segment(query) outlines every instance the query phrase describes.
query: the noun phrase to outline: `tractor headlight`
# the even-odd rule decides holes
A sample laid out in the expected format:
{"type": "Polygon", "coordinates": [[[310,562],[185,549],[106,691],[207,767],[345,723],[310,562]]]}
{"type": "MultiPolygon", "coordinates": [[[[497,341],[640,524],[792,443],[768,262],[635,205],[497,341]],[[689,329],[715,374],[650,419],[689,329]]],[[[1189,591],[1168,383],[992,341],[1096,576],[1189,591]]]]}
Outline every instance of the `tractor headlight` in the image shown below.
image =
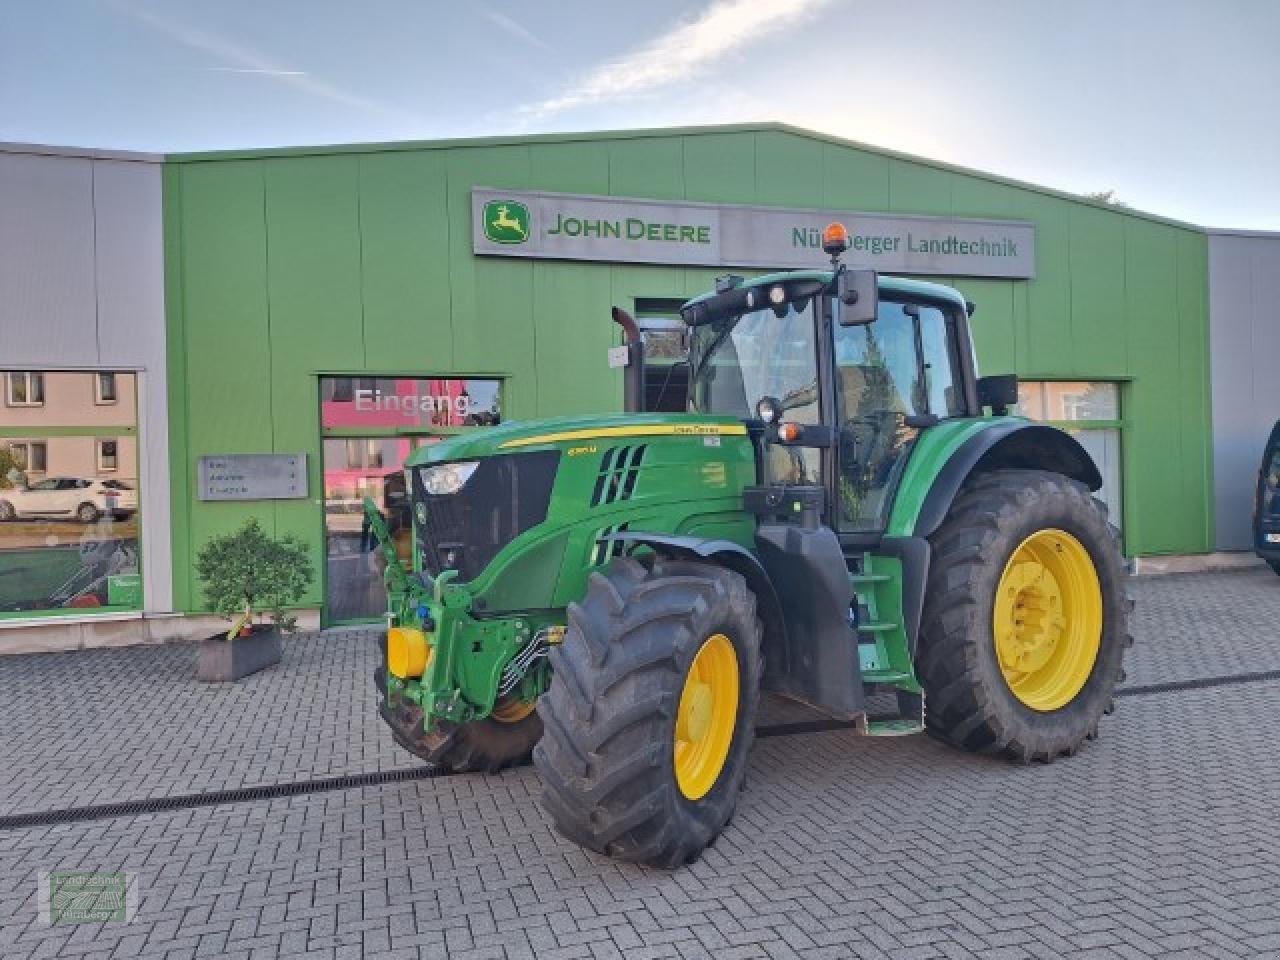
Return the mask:
{"type": "Polygon", "coordinates": [[[478,461],[469,461],[443,464],[425,469],[421,472],[422,485],[429,495],[448,495],[457,493],[468,481],[479,465],[478,461]]]}

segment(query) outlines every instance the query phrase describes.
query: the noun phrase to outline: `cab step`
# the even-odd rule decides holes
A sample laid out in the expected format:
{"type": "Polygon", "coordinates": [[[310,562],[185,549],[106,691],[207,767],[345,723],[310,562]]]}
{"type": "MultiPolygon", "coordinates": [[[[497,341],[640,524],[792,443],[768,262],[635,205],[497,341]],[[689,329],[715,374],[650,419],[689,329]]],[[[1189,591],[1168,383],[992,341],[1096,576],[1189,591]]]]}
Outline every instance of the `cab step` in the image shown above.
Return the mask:
{"type": "Polygon", "coordinates": [[[920,694],[899,690],[896,694],[898,715],[878,714],[866,716],[860,730],[865,735],[887,737],[913,735],[921,732],[925,729],[924,696],[920,694]]]}

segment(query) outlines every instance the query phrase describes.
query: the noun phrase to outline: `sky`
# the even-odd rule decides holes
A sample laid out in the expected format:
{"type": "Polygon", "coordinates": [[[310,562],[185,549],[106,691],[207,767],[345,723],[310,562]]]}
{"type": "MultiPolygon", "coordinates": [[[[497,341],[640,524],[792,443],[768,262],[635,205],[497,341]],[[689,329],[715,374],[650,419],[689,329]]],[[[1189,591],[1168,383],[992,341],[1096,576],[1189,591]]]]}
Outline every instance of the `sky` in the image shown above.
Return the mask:
{"type": "Polygon", "coordinates": [[[1072,192],[1110,191],[1132,207],[1209,226],[1280,230],[1280,0],[642,0],[469,0],[0,0],[0,140],[164,152],[268,146],[444,138],[773,120],[1072,192]]]}

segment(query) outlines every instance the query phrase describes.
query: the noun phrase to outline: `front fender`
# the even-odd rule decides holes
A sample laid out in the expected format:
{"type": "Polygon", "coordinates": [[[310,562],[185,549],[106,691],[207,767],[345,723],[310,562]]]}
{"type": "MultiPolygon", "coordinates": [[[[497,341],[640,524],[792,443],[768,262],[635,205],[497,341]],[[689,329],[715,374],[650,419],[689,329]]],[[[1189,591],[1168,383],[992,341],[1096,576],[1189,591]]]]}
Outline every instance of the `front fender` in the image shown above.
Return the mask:
{"type": "Polygon", "coordinates": [[[638,531],[624,531],[603,539],[639,546],[647,546],[661,556],[719,563],[742,575],[757,598],[758,613],[764,628],[764,652],[767,678],[776,671],[786,672],[789,666],[789,644],[785,618],[773,583],[758,557],[749,550],[734,541],[638,531]]]}

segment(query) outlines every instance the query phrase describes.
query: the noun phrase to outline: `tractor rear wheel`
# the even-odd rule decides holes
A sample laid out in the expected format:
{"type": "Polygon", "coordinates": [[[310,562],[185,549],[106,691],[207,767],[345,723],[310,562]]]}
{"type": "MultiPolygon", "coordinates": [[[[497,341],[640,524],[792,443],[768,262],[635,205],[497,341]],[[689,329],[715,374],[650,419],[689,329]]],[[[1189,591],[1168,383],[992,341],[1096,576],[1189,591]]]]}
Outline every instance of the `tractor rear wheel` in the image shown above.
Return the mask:
{"type": "Polygon", "coordinates": [[[1086,739],[1096,738],[1100,716],[1111,711],[1114,687],[1122,676],[1122,658],[1129,643],[1126,574],[1116,532],[1107,522],[1105,508],[1082,484],[1058,474],[1033,470],[997,470],[974,477],[959,494],[946,521],[932,538],[933,554],[924,608],[918,666],[926,694],[926,721],[930,732],[965,750],[1002,755],[1016,762],[1051,761],[1059,755],[1075,753],[1086,739]]]}
{"type": "Polygon", "coordinates": [[[761,626],[756,613],[756,600],[740,574],[708,563],[658,560],[650,570],[632,558],[621,558],[590,578],[585,599],[569,606],[569,625],[562,643],[551,651],[552,681],[537,707],[546,731],[533,756],[544,783],[543,802],[561,833],[585,847],[624,860],[671,868],[695,861],[731,819],[744,780],[759,699],[761,626]]]}
{"type": "Polygon", "coordinates": [[[385,667],[378,667],[375,673],[375,683],[380,695],[379,711],[391,729],[396,744],[422,759],[455,772],[476,772],[495,773],[509,766],[527,763],[534,745],[542,735],[542,724],[531,703],[513,701],[497,705],[488,718],[460,725],[437,721],[430,732],[423,733],[421,709],[410,703],[388,704],[386,697],[385,667]]]}

